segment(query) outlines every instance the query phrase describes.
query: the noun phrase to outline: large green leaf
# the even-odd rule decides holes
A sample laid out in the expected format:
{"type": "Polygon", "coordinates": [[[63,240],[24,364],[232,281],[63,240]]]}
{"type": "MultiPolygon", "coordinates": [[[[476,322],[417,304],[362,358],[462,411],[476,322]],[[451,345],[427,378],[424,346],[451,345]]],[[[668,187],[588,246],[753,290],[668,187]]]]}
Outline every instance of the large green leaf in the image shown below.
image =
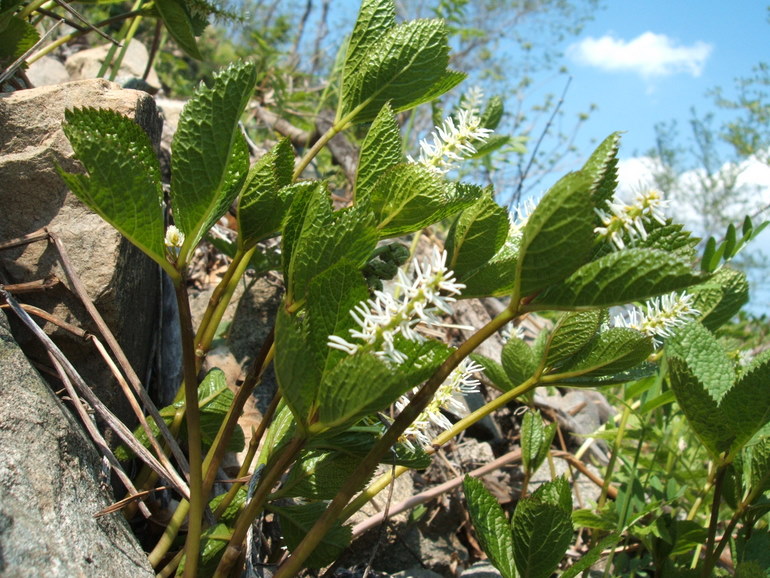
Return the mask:
{"type": "Polygon", "coordinates": [[[388,170],[403,161],[403,150],[400,129],[390,106],[387,102],[382,108],[369,129],[361,147],[354,194],[355,202],[362,202],[367,199],[381,176],[388,170]]]}
{"type": "Polygon", "coordinates": [[[237,212],[239,228],[238,242],[244,248],[249,248],[259,241],[275,234],[280,229],[283,218],[292,200],[290,185],[294,166],[294,152],[288,139],[282,139],[251,168],[245,181],[242,194],[239,199],[237,212]]]}
{"type": "Polygon", "coordinates": [[[347,453],[316,450],[309,450],[302,453],[291,469],[287,478],[281,487],[280,492],[281,497],[299,497],[307,499],[332,499],[358,465],[361,458],[347,453]]]}
{"type": "Polygon", "coordinates": [[[600,207],[613,198],[618,183],[617,176],[617,155],[620,143],[621,133],[615,132],[608,136],[595,150],[580,171],[590,175],[593,181],[592,192],[593,206],[600,207]]]}
{"type": "Polygon", "coordinates": [[[484,265],[462,276],[459,280],[466,285],[460,298],[484,297],[491,296],[500,297],[509,295],[515,287],[518,255],[521,237],[510,233],[508,239],[492,258],[484,265]]]}
{"type": "Polygon", "coordinates": [[[475,203],[460,213],[453,223],[447,236],[446,245],[448,256],[449,268],[453,270],[460,281],[469,273],[484,266],[502,248],[508,237],[510,230],[510,224],[507,212],[495,202],[491,194],[484,193],[475,203]]]}
{"type": "Polygon", "coordinates": [[[89,176],[59,171],[63,178],[74,194],[89,207],[119,231],[130,241],[168,270],[171,266],[165,256],[162,202],[163,198],[159,165],[148,136],[137,123],[113,111],[85,108],[66,111],[63,131],[70,141],[77,157],[88,170],[89,176]]]}
{"type": "Polygon", "coordinates": [[[186,238],[179,258],[183,262],[211,226],[228,210],[239,190],[238,184],[246,175],[249,163],[247,150],[238,123],[256,83],[256,68],[253,63],[241,62],[230,66],[215,76],[211,87],[201,85],[184,107],[172,145],[172,160],[171,197],[176,226],[185,234],[186,238]]]}
{"type": "Polygon", "coordinates": [[[588,175],[579,172],[569,174],[563,178],[546,193],[530,216],[524,229],[518,264],[518,274],[520,281],[520,295],[525,296],[565,279],[589,258],[593,247],[593,219],[594,215],[591,193],[592,180],[588,175]]]}
{"type": "Polygon", "coordinates": [[[6,26],[0,29],[0,63],[3,69],[7,65],[12,63],[19,58],[39,41],[40,36],[35,27],[28,22],[16,16],[8,16],[6,26]]]}
{"type": "Polygon", "coordinates": [[[521,426],[521,438],[522,462],[525,472],[532,474],[539,468],[547,456],[556,430],[556,423],[545,425],[539,412],[535,411],[529,411],[525,413],[521,426]]]}
{"type": "MultiPolygon", "coordinates": [[[[277,513],[283,536],[290,551],[295,549],[328,506],[325,502],[313,502],[307,504],[288,506],[287,507],[270,505],[269,508],[277,513]]],[[[324,536],[305,562],[306,566],[310,568],[320,568],[328,565],[335,561],[351,541],[351,530],[349,526],[337,525],[333,526],[324,536]]]]}
{"type": "Polygon", "coordinates": [[[369,51],[396,23],[395,17],[396,13],[393,0],[363,0],[356,22],[347,47],[344,66],[344,78],[353,75],[363,65],[363,61],[369,51]]]}
{"type": "Polygon", "coordinates": [[[204,57],[200,54],[195,37],[195,32],[190,12],[184,0],[156,0],[154,4],[169,33],[179,46],[190,56],[201,61],[204,57]]]}
{"type": "Polygon", "coordinates": [[[542,309],[583,306],[605,306],[620,305],[683,289],[703,281],[704,277],[697,272],[691,269],[689,262],[661,250],[632,248],[620,251],[613,252],[583,266],[561,283],[551,287],[536,298],[532,308],[542,309]]]}
{"type": "Polygon", "coordinates": [[[763,437],[755,443],[749,444],[745,449],[743,462],[745,471],[744,478],[748,487],[752,489],[757,488],[762,492],[766,492],[770,487],[770,437],[763,437]]]}
{"type": "Polygon", "coordinates": [[[446,71],[449,60],[449,52],[446,28],[442,20],[417,20],[390,27],[382,33],[390,17],[384,10],[366,12],[367,20],[365,26],[357,26],[349,47],[344,71],[340,105],[337,115],[337,121],[356,122],[368,122],[374,119],[385,103],[389,102],[395,111],[406,110],[435,98],[458,84],[465,76],[446,71]],[[366,30],[374,30],[377,37],[374,41],[364,41],[366,30]],[[372,13],[382,17],[369,18],[372,13]]]}
{"type": "Polygon", "coordinates": [[[404,163],[392,167],[384,173],[370,192],[364,205],[374,213],[380,238],[395,237],[416,231],[456,213],[473,203],[482,194],[479,188],[467,185],[458,185],[447,183],[423,166],[413,163],[404,163]]]}
{"type": "Polygon", "coordinates": [[[492,563],[504,578],[516,578],[516,572],[513,557],[513,542],[510,527],[503,511],[497,501],[484,486],[481,481],[466,475],[463,482],[464,491],[469,513],[480,544],[492,563]]]}
{"type": "Polygon", "coordinates": [[[680,406],[692,428],[715,459],[720,459],[722,453],[730,449],[736,437],[734,426],[720,409],[719,404],[733,386],[735,378],[732,364],[714,336],[699,323],[692,323],[679,331],[675,337],[667,345],[671,385],[680,406]]]}
{"type": "Polygon", "coordinates": [[[571,492],[569,484],[563,477],[541,485],[530,497],[525,498],[519,502],[511,520],[514,559],[521,578],[549,578],[562,559],[572,539],[573,531],[571,516],[571,492]]]}
{"type": "Polygon", "coordinates": [[[724,413],[726,420],[732,424],[735,436],[731,450],[732,454],[737,454],[754,435],[770,422],[770,350],[766,352],[754,361],[740,377],[735,384],[724,396],[720,404],[720,411],[724,413]]]}
{"type": "Polygon", "coordinates": [[[563,377],[588,377],[607,376],[630,370],[645,361],[654,351],[652,340],[640,332],[630,328],[616,327],[602,332],[575,357],[555,371],[558,380],[563,377]]]}
{"type": "Polygon", "coordinates": [[[703,325],[712,331],[717,329],[733,318],[749,300],[749,286],[745,273],[723,266],[715,272],[713,276],[706,282],[696,286],[689,290],[694,296],[693,306],[701,312],[703,325]]]}

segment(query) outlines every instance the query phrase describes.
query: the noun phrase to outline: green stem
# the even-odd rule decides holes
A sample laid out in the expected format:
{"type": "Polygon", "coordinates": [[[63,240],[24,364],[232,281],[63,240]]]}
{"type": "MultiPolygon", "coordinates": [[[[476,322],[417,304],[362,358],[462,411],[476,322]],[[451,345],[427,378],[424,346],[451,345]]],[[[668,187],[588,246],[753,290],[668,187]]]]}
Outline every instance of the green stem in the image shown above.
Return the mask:
{"type": "Polygon", "coordinates": [[[346,505],[402,434],[427,406],[440,386],[458,365],[464,359],[485,340],[517,316],[515,301],[509,307],[479,330],[448,357],[396,418],[393,423],[362,460],[313,527],[293,552],[274,574],[274,578],[288,578],[298,575],[304,561],[316,547],[336,522],[346,505]]]}
{"type": "Polygon", "coordinates": [[[204,497],[202,491],[202,447],[200,417],[200,411],[198,405],[197,378],[194,335],[192,325],[192,319],[184,277],[174,282],[179,312],[183,361],[183,370],[188,441],[188,454],[190,470],[190,510],[187,539],[185,547],[186,559],[184,577],[194,578],[197,574],[204,506],[204,497]]]}
{"type": "Polygon", "coordinates": [[[345,128],[345,125],[335,123],[320,137],[308,151],[300,161],[293,174],[292,181],[296,181],[300,177],[302,173],[312,160],[328,142],[328,141],[345,128]]]}
{"type": "Polygon", "coordinates": [[[213,578],[225,578],[230,575],[231,570],[240,557],[243,543],[250,526],[262,510],[269,494],[286,469],[294,460],[305,444],[305,437],[294,437],[276,456],[275,462],[266,466],[264,476],[260,479],[253,496],[239,516],[229,542],[225,550],[213,578]]]}
{"type": "Polygon", "coordinates": [[[625,430],[631,411],[630,406],[626,403],[613,444],[612,452],[609,459],[604,480],[604,484],[597,505],[597,509],[601,510],[604,506],[606,502],[611,480],[620,450],[620,446],[624,437],[625,430]]]}
{"type": "Polygon", "coordinates": [[[50,1],[51,0],[34,0],[28,4],[18,13],[17,17],[20,19],[25,20],[36,10],[50,1]]]}
{"type": "Polygon", "coordinates": [[[722,464],[718,466],[714,483],[714,492],[712,500],[710,520],[705,554],[706,562],[702,570],[701,575],[705,578],[711,577],[711,572],[716,561],[713,556],[715,549],[716,532],[719,521],[719,510],[721,503],[721,497],[724,479],[727,472],[728,464],[722,464]]]}

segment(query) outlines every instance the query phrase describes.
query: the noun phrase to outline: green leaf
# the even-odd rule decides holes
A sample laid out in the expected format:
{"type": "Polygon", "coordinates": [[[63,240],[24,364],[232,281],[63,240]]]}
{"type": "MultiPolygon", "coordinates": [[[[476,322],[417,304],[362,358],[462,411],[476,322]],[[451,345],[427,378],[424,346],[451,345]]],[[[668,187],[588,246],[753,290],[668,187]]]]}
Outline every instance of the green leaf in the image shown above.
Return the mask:
{"type": "Polygon", "coordinates": [[[618,184],[617,173],[617,155],[619,148],[621,136],[621,132],[614,132],[607,137],[595,150],[583,166],[581,172],[591,175],[593,183],[592,190],[592,202],[594,207],[602,207],[604,203],[612,199],[618,184]]]}
{"type": "Polygon", "coordinates": [[[363,0],[357,19],[349,41],[345,58],[344,71],[344,78],[353,75],[361,67],[368,52],[396,23],[395,16],[395,6],[392,0],[363,0]]]}
{"type": "Polygon", "coordinates": [[[237,212],[239,229],[238,243],[244,248],[249,248],[262,239],[272,236],[280,229],[283,218],[292,200],[290,186],[294,165],[294,152],[288,139],[282,139],[251,168],[244,184],[242,193],[239,199],[237,212]]]}
{"type": "MultiPolygon", "coordinates": [[[[226,377],[223,371],[217,368],[213,368],[205,376],[198,388],[198,395],[200,412],[201,432],[201,437],[205,446],[211,446],[234,400],[234,394],[227,386],[226,377]]],[[[245,442],[242,429],[237,425],[226,447],[228,451],[238,452],[243,450],[245,442]]],[[[184,402],[180,402],[174,405],[179,405],[184,402]]]]}
{"type": "Polygon", "coordinates": [[[513,535],[513,549],[516,566],[522,578],[549,578],[563,557],[572,539],[573,530],[571,518],[571,492],[568,482],[562,477],[542,485],[535,493],[519,502],[511,520],[513,535]]]}
{"type": "Polygon", "coordinates": [[[295,214],[293,204],[288,213],[285,229],[284,248],[290,255],[288,266],[284,265],[284,270],[287,277],[287,303],[304,299],[312,279],[341,260],[346,259],[357,267],[362,266],[366,263],[377,243],[377,235],[370,212],[358,205],[337,211],[332,211],[331,200],[323,182],[309,190],[309,200],[300,202],[299,211],[295,214]],[[292,230],[289,226],[293,218],[302,219],[302,225],[297,229],[292,230]],[[287,246],[288,242],[293,242],[293,246],[287,246]]]}
{"type": "Polygon", "coordinates": [[[31,48],[40,40],[40,36],[35,27],[31,24],[16,16],[11,16],[7,19],[6,26],[0,29],[0,63],[7,65],[12,63],[22,56],[25,52],[31,48]]]}
{"type": "Polygon", "coordinates": [[[733,455],[737,454],[749,440],[766,425],[770,422],[770,363],[770,350],[766,352],[754,361],[740,377],[737,382],[724,396],[720,404],[720,411],[724,413],[726,420],[732,424],[735,437],[731,449],[733,455]]]}
{"type": "MultiPolygon", "coordinates": [[[[292,551],[296,548],[321,515],[325,512],[327,505],[324,501],[286,507],[279,507],[271,504],[269,508],[277,513],[279,521],[287,547],[292,551]]],[[[352,534],[349,526],[342,526],[338,524],[325,534],[319,544],[306,560],[305,565],[310,568],[316,569],[329,565],[337,559],[350,542],[352,534]]]]}
{"type": "Polygon", "coordinates": [[[605,306],[620,305],[683,289],[703,281],[704,277],[692,270],[688,262],[678,257],[661,250],[632,248],[620,251],[613,252],[583,266],[563,282],[550,288],[534,300],[539,309],[584,306],[605,306]]]}
{"type": "Polygon", "coordinates": [[[317,276],[310,283],[307,306],[310,335],[310,344],[317,359],[325,359],[322,370],[327,371],[337,364],[343,357],[347,356],[346,352],[331,348],[327,344],[331,335],[349,338],[349,328],[358,327],[350,313],[353,308],[360,303],[367,300],[369,296],[366,283],[359,269],[355,267],[347,260],[343,260],[317,276]]]}
{"type": "Polygon", "coordinates": [[[591,197],[591,179],[584,173],[571,173],[563,178],[549,190],[529,217],[523,232],[518,267],[518,276],[520,280],[520,295],[525,296],[565,279],[588,259],[593,249],[594,212],[591,197]]]}
{"type": "Polygon", "coordinates": [[[446,70],[449,60],[449,52],[446,28],[442,20],[417,20],[390,27],[380,35],[390,17],[381,10],[382,18],[377,19],[369,18],[360,29],[364,34],[359,34],[357,25],[349,47],[344,70],[340,105],[336,120],[353,123],[368,122],[374,119],[385,103],[389,102],[395,111],[403,111],[434,99],[459,83],[464,77],[446,70]],[[373,29],[378,37],[368,42],[362,42],[365,31],[373,29]],[[359,57],[357,51],[363,52],[359,57]]]}
{"type": "MultiPolygon", "coordinates": [[[[584,571],[588,570],[602,558],[605,556],[604,551],[615,547],[620,540],[619,534],[611,534],[605,537],[586,553],[580,556],[578,560],[561,574],[559,578],[574,578],[584,571]]],[[[614,525],[608,529],[615,529],[614,525]]]]}
{"type": "MultiPolygon", "coordinates": [[[[246,501],[248,491],[247,487],[242,485],[235,494],[232,500],[220,516],[219,521],[232,526],[235,522],[246,501]]],[[[213,513],[216,510],[227,495],[223,493],[216,496],[209,502],[209,507],[213,513]]]]}
{"type": "Polygon", "coordinates": [[[530,474],[536,471],[547,457],[556,429],[556,424],[552,424],[545,426],[539,412],[535,411],[527,411],[524,416],[521,427],[521,438],[522,462],[525,472],[530,474]]]}
{"type": "MultiPolygon", "coordinates": [[[[346,453],[315,450],[303,451],[292,467],[287,478],[281,487],[280,492],[281,497],[299,497],[309,499],[332,499],[359,464],[361,458],[346,453]]],[[[367,482],[363,479],[362,486],[367,482]]]]}
{"type": "Polygon", "coordinates": [[[479,354],[472,354],[471,358],[478,363],[484,368],[484,373],[496,388],[503,392],[509,391],[516,385],[511,382],[501,364],[496,361],[479,354]]]}
{"type": "Polygon", "coordinates": [[[481,189],[467,185],[454,185],[446,182],[423,166],[415,163],[402,163],[391,168],[384,173],[370,192],[364,205],[374,213],[380,238],[395,237],[416,231],[456,213],[473,203],[481,195],[481,189]]]}
{"type": "Polygon", "coordinates": [[[504,513],[497,501],[484,486],[481,481],[466,475],[463,482],[464,491],[470,516],[480,544],[492,563],[504,578],[516,578],[516,572],[513,559],[513,543],[510,528],[504,513]]]}
{"type": "Polygon", "coordinates": [[[239,190],[237,183],[245,177],[248,170],[248,156],[243,137],[239,131],[238,123],[256,83],[256,68],[253,63],[241,62],[232,65],[215,76],[211,88],[201,85],[184,107],[172,145],[172,162],[171,197],[176,226],[187,236],[179,258],[183,262],[211,226],[228,210],[239,190]]]}
{"type": "Polygon", "coordinates": [[[531,377],[532,377],[537,368],[538,361],[529,345],[525,341],[513,336],[504,344],[501,354],[501,362],[510,383],[514,386],[518,386],[531,377]]]}
{"type": "Polygon", "coordinates": [[[504,102],[502,96],[496,95],[488,99],[485,108],[480,117],[480,126],[492,130],[497,129],[504,115],[504,102]]]}
{"type": "Polygon", "coordinates": [[[465,274],[460,281],[466,285],[460,298],[478,298],[492,296],[498,297],[507,296],[513,291],[516,283],[517,260],[519,255],[520,235],[510,234],[506,242],[500,249],[485,265],[465,274]]]}
{"type": "Polygon", "coordinates": [[[502,248],[508,237],[510,229],[510,224],[506,210],[497,204],[490,193],[485,192],[476,202],[461,212],[453,223],[447,236],[446,245],[449,267],[461,282],[467,274],[485,266],[488,261],[502,248]]]}
{"type": "Polygon", "coordinates": [[[711,333],[698,323],[692,323],[679,331],[673,340],[667,344],[671,385],[680,406],[692,428],[715,459],[720,459],[720,454],[730,449],[735,436],[733,426],[719,408],[719,403],[733,385],[735,379],[732,364],[719,344],[711,333]]]}
{"type": "Polygon", "coordinates": [[[276,352],[274,363],[277,381],[282,395],[298,423],[306,427],[313,411],[321,378],[320,364],[309,345],[307,322],[297,315],[289,315],[282,306],[278,311],[275,332],[275,344],[276,352]]]}
{"type": "MultiPolygon", "coordinates": [[[[222,523],[207,528],[202,532],[200,546],[200,558],[196,577],[201,578],[208,578],[213,577],[220,561],[223,553],[232,535],[232,530],[222,523]]],[[[183,575],[186,561],[186,555],[183,555],[175,574],[177,576],[183,575]]]]}
{"type": "Polygon", "coordinates": [[[85,108],[66,111],[63,131],[70,141],[77,157],[89,172],[88,176],[60,171],[62,177],[75,195],[140,249],[166,269],[173,271],[165,256],[164,237],[165,233],[162,206],[163,197],[159,165],[148,136],[137,123],[113,111],[85,108]]]}
{"type": "Polygon", "coordinates": [[[545,364],[548,368],[557,366],[583,349],[596,334],[607,311],[599,310],[567,313],[561,317],[552,331],[548,344],[547,355],[545,364]]]}
{"type": "Polygon", "coordinates": [[[192,21],[188,7],[184,0],[156,0],[155,5],[169,33],[179,46],[190,56],[198,60],[203,60],[203,56],[200,53],[197,45],[192,21]]]}
{"type": "Polygon", "coordinates": [[[770,437],[763,437],[755,443],[749,444],[744,451],[744,477],[747,482],[747,486],[752,489],[757,489],[762,492],[766,492],[770,487],[770,437]]]}
{"type": "Polygon", "coordinates": [[[694,297],[693,305],[702,315],[701,321],[705,327],[713,331],[730,321],[749,300],[749,286],[746,276],[743,272],[725,266],[717,270],[707,282],[696,286],[688,290],[694,297]]]}
{"type": "Polygon", "coordinates": [[[631,369],[645,361],[654,351],[652,340],[640,332],[630,328],[616,327],[602,332],[577,356],[556,371],[554,378],[560,380],[566,377],[608,376],[631,369]]]}
{"type": "Polygon", "coordinates": [[[387,171],[403,161],[403,150],[400,130],[392,109],[387,102],[382,108],[372,124],[362,144],[358,166],[354,195],[356,202],[365,202],[379,179],[387,171]]]}

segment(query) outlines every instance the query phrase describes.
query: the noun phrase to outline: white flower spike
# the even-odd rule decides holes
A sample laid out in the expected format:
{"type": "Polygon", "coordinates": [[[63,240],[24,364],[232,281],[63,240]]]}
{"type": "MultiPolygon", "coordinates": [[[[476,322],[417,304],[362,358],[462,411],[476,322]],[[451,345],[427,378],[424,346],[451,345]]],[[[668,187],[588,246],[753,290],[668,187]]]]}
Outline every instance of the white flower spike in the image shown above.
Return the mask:
{"type": "Polygon", "coordinates": [[[626,327],[637,330],[653,339],[653,343],[657,347],[661,345],[664,339],[672,336],[678,327],[684,326],[699,316],[700,312],[692,306],[692,296],[684,292],[680,294],[674,292],[663,296],[652,298],[646,302],[644,312],[637,308],[632,309],[626,316],[616,316],[612,324],[617,327],[626,327]]]}
{"type": "Polygon", "coordinates": [[[648,233],[645,227],[645,222],[655,221],[662,225],[666,224],[666,218],[664,210],[670,202],[665,200],[661,192],[653,190],[642,193],[637,193],[633,204],[629,205],[611,201],[606,204],[609,210],[595,209],[603,225],[594,229],[595,233],[610,240],[619,251],[625,248],[624,234],[633,241],[637,238],[646,239],[648,233]]]}

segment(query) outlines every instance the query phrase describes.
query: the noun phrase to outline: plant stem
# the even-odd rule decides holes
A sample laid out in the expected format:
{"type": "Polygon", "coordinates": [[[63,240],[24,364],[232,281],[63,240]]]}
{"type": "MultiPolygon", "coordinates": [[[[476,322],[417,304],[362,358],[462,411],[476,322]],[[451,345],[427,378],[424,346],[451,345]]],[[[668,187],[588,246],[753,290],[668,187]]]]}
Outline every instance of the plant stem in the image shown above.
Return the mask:
{"type": "Polygon", "coordinates": [[[400,436],[428,405],[437,390],[449,375],[459,364],[465,358],[485,340],[516,317],[518,302],[512,301],[508,308],[480,329],[448,357],[396,418],[393,423],[362,460],[313,527],[293,552],[274,574],[274,578],[289,578],[297,575],[306,559],[336,522],[346,505],[400,436]]]}
{"type": "Polygon", "coordinates": [[[721,503],[721,496],[724,479],[727,472],[728,464],[722,464],[718,466],[714,483],[714,491],[711,508],[711,513],[705,554],[706,562],[703,567],[701,575],[705,578],[711,577],[711,572],[716,561],[713,557],[715,544],[717,526],[719,522],[719,510],[721,503]]]}
{"type": "Polygon", "coordinates": [[[292,177],[292,181],[296,181],[300,177],[302,173],[312,160],[328,142],[328,141],[345,128],[343,125],[339,125],[335,123],[320,137],[302,158],[295,169],[292,177]]]}
{"type": "Polygon", "coordinates": [[[238,517],[233,533],[215,573],[213,578],[225,578],[230,575],[230,571],[241,556],[242,545],[251,524],[257,516],[263,509],[266,500],[272,489],[285,470],[294,460],[306,441],[304,437],[299,436],[294,438],[277,455],[277,459],[265,468],[265,473],[259,482],[252,498],[238,517]]]}
{"type": "Polygon", "coordinates": [[[197,574],[204,505],[204,497],[202,493],[202,447],[200,421],[200,411],[198,405],[197,378],[195,355],[195,346],[191,313],[183,274],[175,283],[175,288],[179,312],[183,361],[183,372],[185,392],[185,402],[188,438],[188,446],[190,473],[189,485],[190,489],[190,509],[187,539],[185,547],[186,559],[184,577],[194,578],[197,574]]]}

